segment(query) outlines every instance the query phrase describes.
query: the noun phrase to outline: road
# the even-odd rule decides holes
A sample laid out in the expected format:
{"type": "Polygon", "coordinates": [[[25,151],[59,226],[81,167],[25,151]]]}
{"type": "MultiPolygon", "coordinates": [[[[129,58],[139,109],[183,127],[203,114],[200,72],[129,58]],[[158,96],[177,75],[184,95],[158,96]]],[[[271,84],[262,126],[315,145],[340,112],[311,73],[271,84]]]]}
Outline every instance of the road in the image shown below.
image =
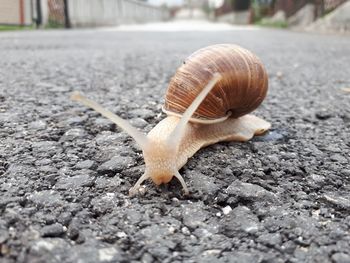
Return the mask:
{"type": "Polygon", "coordinates": [[[188,30],[134,30],[118,29],[35,31],[0,33],[0,261],[5,263],[16,262],[312,262],[350,262],[350,150],[350,93],[343,90],[350,87],[350,37],[310,34],[268,29],[221,28],[216,31],[214,27],[209,30],[194,31],[188,30]],[[176,180],[159,188],[147,181],[144,195],[129,199],[128,190],[144,172],[143,158],[134,141],[109,121],[83,106],[69,100],[71,92],[79,90],[131,122],[145,133],[149,131],[165,116],[160,112],[167,84],[177,68],[189,54],[199,48],[216,43],[236,43],[255,52],[265,64],[269,75],[269,93],[263,105],[254,113],[273,123],[270,132],[245,143],[220,143],[201,150],[180,170],[192,194],[188,197],[182,196],[180,184],[176,180]]]}

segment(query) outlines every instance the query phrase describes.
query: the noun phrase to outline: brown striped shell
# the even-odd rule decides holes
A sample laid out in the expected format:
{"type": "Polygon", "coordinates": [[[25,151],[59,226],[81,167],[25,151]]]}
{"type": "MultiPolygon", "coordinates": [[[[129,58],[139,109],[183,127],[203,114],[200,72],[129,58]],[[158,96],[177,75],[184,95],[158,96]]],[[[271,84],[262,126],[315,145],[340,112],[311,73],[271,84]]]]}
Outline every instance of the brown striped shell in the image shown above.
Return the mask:
{"type": "Polygon", "coordinates": [[[222,78],[215,86],[195,112],[191,120],[192,122],[207,123],[218,122],[227,119],[228,116],[235,118],[242,116],[252,111],[258,107],[266,96],[268,85],[268,77],[264,67],[260,60],[251,52],[236,45],[228,44],[220,44],[210,46],[200,49],[189,56],[177,70],[175,75],[172,78],[167,89],[163,111],[169,115],[181,116],[184,112],[191,104],[194,99],[210,80],[213,74],[217,72],[221,74],[222,78]]]}

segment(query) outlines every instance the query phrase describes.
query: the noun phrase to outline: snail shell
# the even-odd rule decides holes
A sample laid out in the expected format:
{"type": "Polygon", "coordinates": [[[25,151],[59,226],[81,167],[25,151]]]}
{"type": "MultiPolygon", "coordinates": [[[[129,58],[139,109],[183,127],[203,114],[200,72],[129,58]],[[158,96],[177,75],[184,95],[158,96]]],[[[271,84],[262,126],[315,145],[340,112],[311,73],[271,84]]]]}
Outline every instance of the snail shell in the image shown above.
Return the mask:
{"type": "Polygon", "coordinates": [[[189,56],[177,70],[170,82],[166,93],[163,111],[169,115],[181,116],[204,87],[216,72],[220,74],[222,78],[215,86],[192,116],[191,121],[199,123],[210,123],[221,122],[229,117],[238,118],[256,109],[261,103],[266,96],[268,85],[268,77],[265,69],[259,58],[249,51],[236,45],[228,44],[219,44],[210,46],[200,49],[189,56]]]}

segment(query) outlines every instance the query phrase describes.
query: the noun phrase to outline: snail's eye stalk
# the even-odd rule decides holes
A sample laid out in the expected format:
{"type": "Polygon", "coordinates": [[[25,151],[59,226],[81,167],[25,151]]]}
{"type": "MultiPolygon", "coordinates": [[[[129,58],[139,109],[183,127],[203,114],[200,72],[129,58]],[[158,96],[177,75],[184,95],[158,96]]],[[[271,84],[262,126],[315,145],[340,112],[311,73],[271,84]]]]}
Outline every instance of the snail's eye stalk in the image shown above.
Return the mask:
{"type": "Polygon", "coordinates": [[[136,195],[142,183],[149,178],[151,177],[149,175],[146,171],[138,180],[132,188],[130,188],[129,193],[129,195],[130,197],[136,195]]]}
{"type": "Polygon", "coordinates": [[[85,97],[81,94],[78,92],[74,92],[71,96],[72,100],[80,102],[84,104],[84,105],[93,109],[116,124],[118,126],[126,132],[132,137],[133,137],[139,146],[142,150],[145,150],[149,144],[148,140],[146,136],[140,132],[126,121],[110,111],[103,108],[102,106],[95,102],[85,97]]]}
{"type": "Polygon", "coordinates": [[[183,178],[179,172],[177,171],[174,175],[180,182],[183,188],[185,196],[186,195],[190,194],[189,193],[189,191],[183,178]]]}
{"type": "Polygon", "coordinates": [[[222,78],[220,74],[219,73],[215,73],[212,78],[204,88],[194,100],[184,113],[181,118],[177,125],[170,135],[169,136],[167,140],[167,144],[171,147],[174,148],[178,147],[183,136],[185,131],[186,125],[194,113],[206,97],[209,92],[211,91],[218,81],[222,78]]]}

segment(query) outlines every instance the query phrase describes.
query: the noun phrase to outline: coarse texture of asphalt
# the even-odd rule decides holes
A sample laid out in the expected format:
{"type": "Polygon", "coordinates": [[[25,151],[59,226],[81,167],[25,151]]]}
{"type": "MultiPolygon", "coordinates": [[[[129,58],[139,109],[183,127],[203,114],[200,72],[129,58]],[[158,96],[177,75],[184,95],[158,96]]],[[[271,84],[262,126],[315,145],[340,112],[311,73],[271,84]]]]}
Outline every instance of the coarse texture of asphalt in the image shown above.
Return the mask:
{"type": "Polygon", "coordinates": [[[316,35],[274,30],[239,30],[212,32],[129,32],[86,30],[58,31],[0,33],[0,262],[242,262],[350,262],[350,169],[349,164],[350,94],[341,89],[350,87],[350,37],[316,35]],[[95,112],[69,100],[71,91],[79,90],[147,132],[165,116],[161,112],[164,93],[170,78],[186,56],[197,49],[215,43],[235,43],[254,51],[265,63],[269,76],[269,93],[263,104],[255,113],[272,123],[271,132],[244,143],[219,143],[201,150],[180,170],[191,191],[190,197],[184,197],[177,180],[159,188],[147,181],[144,196],[128,198],[128,190],[142,174],[144,169],[141,152],[131,138],[95,112]]]}

